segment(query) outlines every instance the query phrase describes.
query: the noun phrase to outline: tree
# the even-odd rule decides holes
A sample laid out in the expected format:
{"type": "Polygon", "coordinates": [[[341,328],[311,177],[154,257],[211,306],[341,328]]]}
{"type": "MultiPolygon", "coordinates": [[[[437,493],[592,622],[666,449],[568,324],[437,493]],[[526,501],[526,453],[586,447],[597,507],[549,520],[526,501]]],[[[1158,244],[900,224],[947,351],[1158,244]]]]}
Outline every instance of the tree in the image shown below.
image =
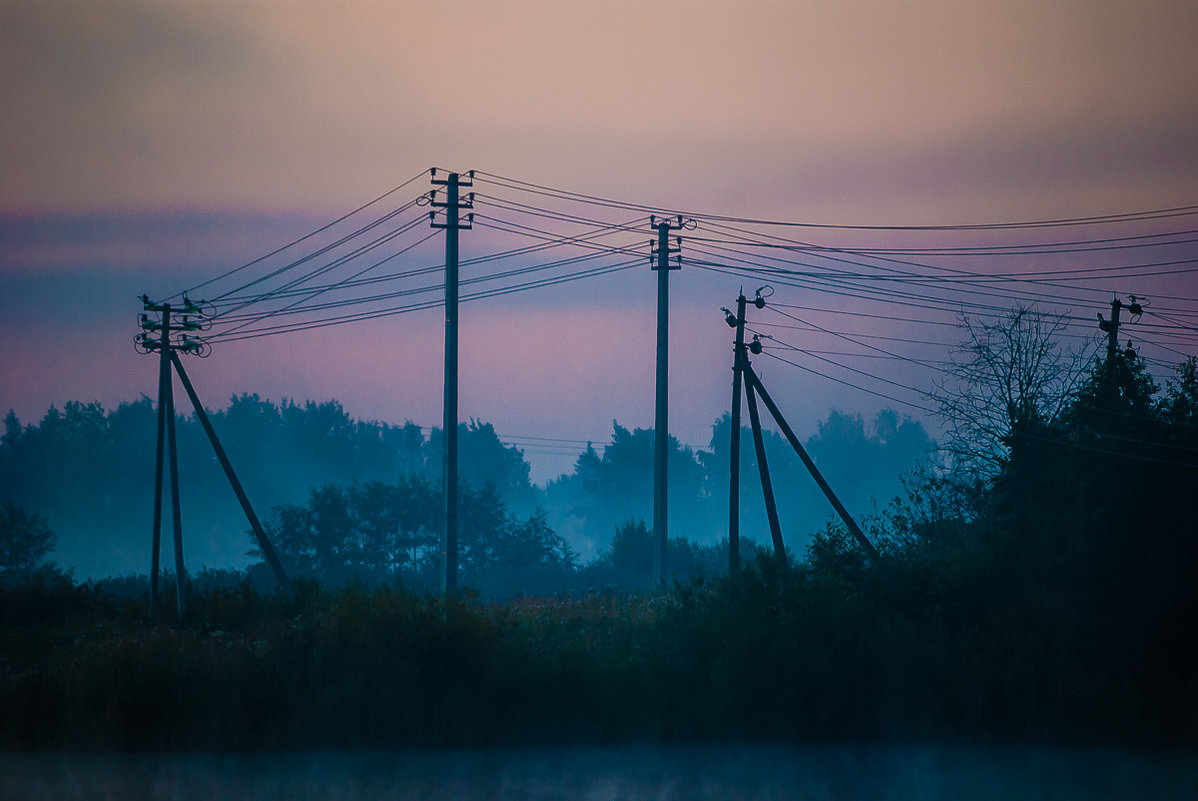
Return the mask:
{"type": "Polygon", "coordinates": [[[0,575],[7,576],[29,574],[43,565],[46,555],[56,548],[56,535],[50,530],[46,518],[36,513],[29,513],[12,502],[7,502],[0,513],[0,575]]]}
{"type": "Polygon", "coordinates": [[[606,559],[625,582],[636,586],[649,586],[653,581],[652,571],[653,559],[652,555],[653,539],[643,520],[630,520],[616,528],[615,532],[606,555],[606,559]]]}
{"type": "MultiPolygon", "coordinates": [[[[461,483],[475,488],[492,487],[507,505],[522,511],[532,509],[535,494],[529,479],[530,468],[519,448],[502,444],[492,424],[472,419],[469,423],[458,423],[459,476],[461,483]]],[[[435,481],[440,481],[443,466],[444,438],[441,428],[433,428],[425,447],[427,475],[435,481]]]]}
{"type": "MultiPolygon", "coordinates": [[[[651,428],[630,430],[613,421],[613,434],[601,457],[591,445],[579,456],[572,479],[551,488],[550,496],[569,509],[565,515],[560,508],[553,522],[560,528],[571,526],[567,514],[582,522],[580,538],[597,551],[605,547],[616,527],[628,519],[650,519],[653,513],[654,463],[654,433],[651,428]]],[[[669,476],[670,538],[692,532],[714,530],[705,499],[704,468],[691,448],[681,445],[675,437],[669,436],[667,457],[669,476]]]]}
{"type": "Polygon", "coordinates": [[[1179,430],[1198,427],[1198,361],[1194,357],[1190,357],[1178,367],[1176,379],[1168,380],[1166,395],[1160,402],[1160,412],[1165,421],[1179,430]]]}
{"type": "Polygon", "coordinates": [[[954,363],[946,369],[947,378],[937,382],[929,397],[937,405],[944,424],[943,449],[949,457],[954,474],[968,482],[989,483],[995,479],[1008,459],[1013,433],[1037,435],[1046,424],[1058,418],[1071,399],[1084,370],[1083,353],[1062,349],[1057,337],[1067,324],[1067,315],[1043,314],[1031,308],[1017,307],[990,324],[962,317],[967,336],[954,355],[954,363]]]}

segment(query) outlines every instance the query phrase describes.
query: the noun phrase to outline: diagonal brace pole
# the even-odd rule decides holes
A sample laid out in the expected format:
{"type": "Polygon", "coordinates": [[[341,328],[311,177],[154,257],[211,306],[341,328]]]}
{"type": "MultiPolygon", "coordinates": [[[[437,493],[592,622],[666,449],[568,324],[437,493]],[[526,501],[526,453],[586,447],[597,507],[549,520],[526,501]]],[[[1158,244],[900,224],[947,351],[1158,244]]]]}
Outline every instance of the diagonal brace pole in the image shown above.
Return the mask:
{"type": "Polygon", "coordinates": [[[755,389],[790,443],[818,485],[837,512],[846,526],[864,550],[873,558],[878,558],[878,552],[874,545],[869,541],[822,475],[764,387],[751,365],[746,364],[744,368],[748,393],[751,399],[755,389]]]}
{"type": "MultiPolygon", "coordinates": [[[[186,616],[187,580],[184,558],[177,446],[176,425],[172,384],[168,373],[163,398],[166,412],[167,454],[169,462],[175,568],[177,608],[179,622],[183,622],[186,616]]],[[[172,359],[177,359],[173,349],[168,347],[168,351],[172,359]]]]}
{"type": "MultiPolygon", "coordinates": [[[[785,558],[785,549],[782,537],[773,488],[767,462],[763,436],[753,384],[746,379],[746,392],[756,455],[775,554],[781,558],[785,558]]],[[[742,359],[743,366],[747,369],[747,360],[742,359]]]]}
{"type": "Polygon", "coordinates": [[[291,603],[296,602],[293,589],[276,551],[267,536],[235,472],[189,379],[177,354],[172,350],[170,356],[187,394],[221,465],[240,503],[265,558],[274,573],[280,587],[291,603]]]}
{"type": "Polygon", "coordinates": [[[166,397],[167,385],[170,380],[169,343],[163,345],[160,356],[158,398],[157,439],[156,450],[153,523],[152,534],[149,600],[149,618],[156,621],[158,613],[158,592],[160,565],[164,467],[164,456],[166,445],[166,428],[167,408],[166,397]]]}

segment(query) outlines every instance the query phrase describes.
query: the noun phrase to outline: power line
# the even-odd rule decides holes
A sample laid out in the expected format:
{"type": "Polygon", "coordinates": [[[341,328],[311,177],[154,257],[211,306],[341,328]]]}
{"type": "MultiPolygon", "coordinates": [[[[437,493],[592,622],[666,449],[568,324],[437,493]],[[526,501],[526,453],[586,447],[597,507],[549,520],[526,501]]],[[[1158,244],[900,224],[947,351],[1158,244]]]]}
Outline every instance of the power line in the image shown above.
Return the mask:
{"type": "Polygon", "coordinates": [[[353,210],[311,232],[251,261],[234,268],[172,296],[173,298],[192,293],[198,289],[228,277],[263,261],[315,236],[344,221],[354,215],[398,192],[424,175],[426,171],[421,171],[405,181],[353,210]]]}
{"type": "Polygon", "coordinates": [[[990,223],[934,225],[879,225],[827,224],[754,218],[704,213],[683,209],[667,209],[611,199],[600,196],[564,190],[483,171],[475,170],[476,178],[513,189],[571,201],[615,208],[674,214],[705,220],[769,226],[842,230],[912,231],[975,231],[1026,228],[1057,227],[1125,222],[1136,222],[1194,215],[1198,213],[1198,205],[1193,205],[1091,216],[990,223]]]}
{"type": "Polygon", "coordinates": [[[766,351],[762,351],[765,355],[794,367],[816,375],[839,384],[879,397],[899,403],[909,407],[918,409],[931,414],[937,414],[934,410],[917,403],[912,402],[883,393],[868,389],[857,384],[831,376],[809,367],[789,360],[776,354],[766,351]]]}
{"type": "MultiPolygon", "coordinates": [[[[382,318],[442,306],[444,301],[436,300],[368,312],[364,312],[307,322],[249,330],[225,339],[219,336],[212,337],[212,341],[237,341],[271,335],[316,329],[341,324],[382,318]]],[[[622,271],[642,263],[638,260],[601,267],[562,276],[532,281],[512,286],[487,290],[461,296],[461,302],[485,299],[622,271]]]]}

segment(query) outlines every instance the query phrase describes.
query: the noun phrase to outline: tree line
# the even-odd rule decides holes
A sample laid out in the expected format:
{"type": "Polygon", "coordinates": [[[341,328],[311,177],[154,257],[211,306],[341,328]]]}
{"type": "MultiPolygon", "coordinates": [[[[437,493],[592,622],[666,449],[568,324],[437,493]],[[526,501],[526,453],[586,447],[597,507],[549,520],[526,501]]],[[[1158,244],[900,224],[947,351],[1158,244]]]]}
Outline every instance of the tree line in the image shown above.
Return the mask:
{"type": "MultiPolygon", "coordinates": [[[[476,596],[448,600],[366,576],[339,587],[301,578],[296,607],[257,589],[246,575],[205,576],[186,626],[151,626],[144,621],[144,593],[126,602],[100,584],[38,582],[1,588],[0,627],[13,645],[0,662],[0,742],[49,747],[160,748],[233,747],[278,748],[591,742],[615,739],[944,739],[1192,746],[1198,742],[1198,645],[1191,633],[1198,611],[1198,534],[1191,495],[1198,475],[1198,365],[1190,358],[1160,387],[1131,346],[1081,364],[1059,350],[1040,318],[1018,311],[1002,322],[976,328],[962,351],[961,370],[939,387],[946,415],[976,394],[1002,399],[991,415],[958,417],[944,446],[956,457],[909,475],[906,492],[862,522],[880,554],[871,558],[833,521],[800,553],[747,555],[744,569],[637,593],[602,584],[600,573],[643,560],[651,534],[640,521],[620,523],[592,571],[596,586],[493,603],[476,596]]],[[[297,564],[368,564],[415,573],[435,546],[436,481],[410,473],[402,480],[323,485],[272,515],[273,530],[297,564]]],[[[463,542],[464,572],[492,563],[557,565],[565,574],[582,575],[561,538],[535,511],[514,513],[486,487],[465,493],[479,539],[463,542]]],[[[35,516],[6,517],[36,528],[35,516]]]]}
{"type": "MultiPolygon", "coordinates": [[[[440,532],[441,430],[352,419],[338,402],[277,403],[244,393],[210,415],[251,500],[296,572],[339,582],[356,575],[371,582],[399,578],[421,588],[435,584],[440,532]]],[[[518,448],[504,445],[492,425],[475,420],[459,425],[463,515],[463,568],[468,579],[492,587],[511,587],[520,571],[511,560],[522,549],[538,557],[542,574],[528,589],[611,581],[643,587],[639,556],[615,559],[626,568],[616,570],[611,559],[618,532],[652,517],[653,431],[613,425],[611,440],[583,448],[572,470],[542,486],[531,483],[528,463],[518,448]],[[581,577],[567,575],[594,562],[596,569],[581,577]]],[[[0,499],[44,519],[58,536],[58,557],[91,577],[147,572],[157,413],[149,397],[107,410],[97,403],[72,402],[49,410],[37,424],[24,424],[10,411],[0,443],[0,499]]],[[[807,444],[858,513],[901,492],[902,473],[925,459],[933,444],[920,424],[885,410],[872,421],[833,411],[807,444]]],[[[186,564],[243,569],[253,561],[245,520],[194,416],[178,416],[178,430],[186,564]]],[[[680,577],[723,565],[714,550],[727,532],[729,416],[715,422],[709,450],[695,451],[670,438],[672,528],[680,577]]],[[[810,532],[821,528],[830,510],[783,438],[767,431],[767,447],[784,525],[794,550],[800,554],[810,532]]],[[[742,438],[743,531],[768,537],[752,447],[748,436],[742,438]]],[[[173,564],[167,535],[163,564],[173,564]]]]}

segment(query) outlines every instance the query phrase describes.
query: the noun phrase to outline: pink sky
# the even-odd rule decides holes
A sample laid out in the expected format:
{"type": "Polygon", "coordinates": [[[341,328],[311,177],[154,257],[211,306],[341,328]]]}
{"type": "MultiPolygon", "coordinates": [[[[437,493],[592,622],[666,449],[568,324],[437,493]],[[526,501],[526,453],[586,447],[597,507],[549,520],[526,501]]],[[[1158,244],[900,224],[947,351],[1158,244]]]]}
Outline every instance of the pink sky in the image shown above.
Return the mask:
{"type": "MultiPolygon", "coordinates": [[[[5,354],[0,403],[34,419],[51,403],[94,398],[109,404],[153,390],[153,366],[130,349],[137,292],[171,291],[250,259],[283,241],[281,229],[181,231],[160,222],[194,210],[319,222],[433,165],[484,170],[559,187],[650,204],[756,217],[850,224],[932,224],[1082,216],[1193,204],[1198,196],[1198,17],[1188,2],[741,2],[199,3],[4,3],[0,10],[0,206],[8,235],[0,241],[0,334],[5,354]],[[12,222],[65,215],[79,228],[105,215],[148,216],[132,233],[101,224],[95,240],[29,242],[13,235],[12,222]],[[72,339],[56,342],[56,313],[64,304],[85,309],[67,320],[72,339]]],[[[493,421],[502,432],[603,440],[613,418],[632,426],[652,425],[653,275],[646,268],[577,284],[541,304],[534,293],[463,307],[462,414],[493,421]]],[[[193,370],[210,406],[243,389],[271,397],[340,398],[355,416],[440,424],[440,315],[435,309],[381,324],[229,345],[193,370]]],[[[718,317],[742,283],[683,271],[676,277],[674,434],[704,446],[711,423],[726,407],[728,335],[718,317]]],[[[801,403],[807,432],[832,405],[868,414],[885,403],[835,384],[787,384],[801,403]]],[[[1174,295],[1198,295],[1192,277],[1168,285],[1174,295]]],[[[486,241],[478,233],[463,236],[463,256],[486,241]]]]}

